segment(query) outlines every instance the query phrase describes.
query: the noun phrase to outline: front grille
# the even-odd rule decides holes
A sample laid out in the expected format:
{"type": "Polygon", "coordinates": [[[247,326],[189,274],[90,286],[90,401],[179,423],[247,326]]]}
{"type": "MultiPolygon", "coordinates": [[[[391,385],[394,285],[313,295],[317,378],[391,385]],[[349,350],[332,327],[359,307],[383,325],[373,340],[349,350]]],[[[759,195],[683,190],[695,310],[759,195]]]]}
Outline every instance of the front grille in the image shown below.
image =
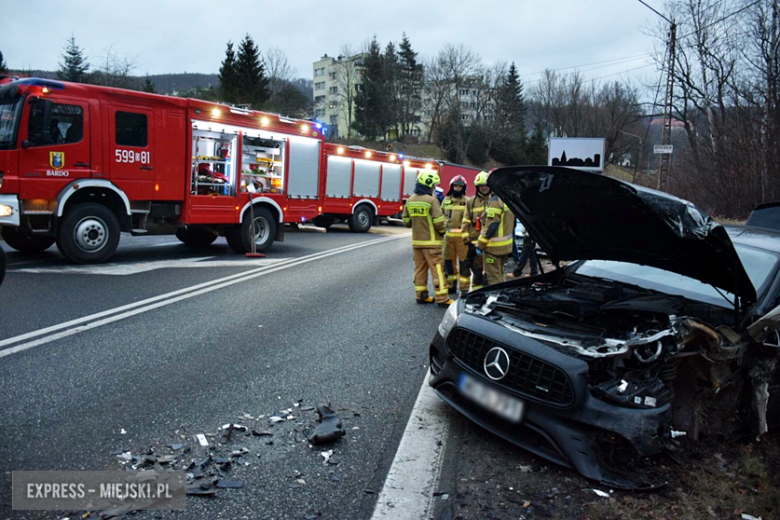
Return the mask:
{"type": "Polygon", "coordinates": [[[573,393],[572,386],[568,377],[560,368],[527,354],[519,352],[485,337],[457,327],[450,334],[447,341],[449,350],[457,360],[481,374],[484,374],[484,360],[487,353],[494,347],[501,347],[509,353],[510,365],[509,371],[505,377],[496,383],[516,391],[525,396],[539,401],[560,406],[567,406],[573,403],[573,393]]]}

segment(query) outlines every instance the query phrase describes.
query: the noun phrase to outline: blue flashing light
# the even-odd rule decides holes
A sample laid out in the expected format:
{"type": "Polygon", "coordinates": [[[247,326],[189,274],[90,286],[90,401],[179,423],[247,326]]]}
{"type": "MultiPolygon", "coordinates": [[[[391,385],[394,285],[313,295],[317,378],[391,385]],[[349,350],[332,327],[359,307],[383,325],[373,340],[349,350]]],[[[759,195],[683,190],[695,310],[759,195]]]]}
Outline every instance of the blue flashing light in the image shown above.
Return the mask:
{"type": "Polygon", "coordinates": [[[403,153],[399,153],[398,156],[401,160],[402,159],[404,158],[404,154],[403,153]]]}
{"type": "Polygon", "coordinates": [[[315,126],[317,129],[321,129],[322,128],[322,124],[320,123],[316,123],[315,126]]]}
{"type": "Polygon", "coordinates": [[[35,86],[46,87],[50,89],[61,90],[65,90],[65,85],[59,82],[45,79],[37,78],[26,78],[14,81],[13,83],[19,85],[28,85],[35,86]]]}
{"type": "Polygon", "coordinates": [[[306,217],[305,216],[301,216],[301,222],[305,222],[306,221],[306,217]]]}

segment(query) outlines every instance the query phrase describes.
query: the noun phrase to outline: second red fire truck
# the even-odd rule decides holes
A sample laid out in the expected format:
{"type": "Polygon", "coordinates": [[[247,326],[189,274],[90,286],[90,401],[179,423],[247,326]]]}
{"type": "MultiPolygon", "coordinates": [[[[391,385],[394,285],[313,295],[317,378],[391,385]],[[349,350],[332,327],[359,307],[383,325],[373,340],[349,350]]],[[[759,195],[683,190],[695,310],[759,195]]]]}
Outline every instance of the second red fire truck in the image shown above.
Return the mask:
{"type": "MultiPolygon", "coordinates": [[[[12,248],[27,252],[43,251],[55,243],[66,258],[77,263],[97,263],[109,259],[117,248],[121,231],[135,235],[174,234],[184,243],[204,247],[223,235],[232,249],[243,252],[268,249],[275,240],[283,240],[284,223],[312,222],[325,227],[338,220],[346,220],[353,231],[367,232],[376,218],[399,213],[422,168],[461,173],[461,167],[360,148],[326,143],[319,124],[193,99],[183,99],[133,91],[33,78],[15,79],[0,79],[0,224],[3,238],[12,248]]],[[[477,170],[462,170],[471,179],[477,170]]]]}

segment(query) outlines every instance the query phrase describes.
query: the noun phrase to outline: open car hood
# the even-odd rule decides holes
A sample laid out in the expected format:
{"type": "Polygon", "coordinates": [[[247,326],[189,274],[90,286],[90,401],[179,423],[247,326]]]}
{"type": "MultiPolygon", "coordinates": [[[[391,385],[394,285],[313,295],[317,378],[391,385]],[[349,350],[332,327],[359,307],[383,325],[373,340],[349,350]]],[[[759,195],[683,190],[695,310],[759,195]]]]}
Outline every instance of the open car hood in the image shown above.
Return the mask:
{"type": "Polygon", "coordinates": [[[516,166],[492,170],[487,183],[512,210],[553,261],[592,259],[623,261],[656,267],[708,283],[739,296],[743,305],[756,301],[756,292],[725,229],[691,203],[667,194],[600,175],[562,167],[516,166]]]}

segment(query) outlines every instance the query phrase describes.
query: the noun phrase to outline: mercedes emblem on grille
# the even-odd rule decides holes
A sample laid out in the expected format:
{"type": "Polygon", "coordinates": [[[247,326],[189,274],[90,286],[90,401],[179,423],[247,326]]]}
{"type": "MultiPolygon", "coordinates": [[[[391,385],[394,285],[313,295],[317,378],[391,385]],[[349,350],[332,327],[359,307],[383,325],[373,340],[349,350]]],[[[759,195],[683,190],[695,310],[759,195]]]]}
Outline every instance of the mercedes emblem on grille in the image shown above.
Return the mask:
{"type": "Polygon", "coordinates": [[[485,373],[491,380],[499,380],[506,376],[509,370],[510,361],[507,352],[503,349],[499,347],[495,347],[488,351],[485,357],[483,365],[485,373]]]}

